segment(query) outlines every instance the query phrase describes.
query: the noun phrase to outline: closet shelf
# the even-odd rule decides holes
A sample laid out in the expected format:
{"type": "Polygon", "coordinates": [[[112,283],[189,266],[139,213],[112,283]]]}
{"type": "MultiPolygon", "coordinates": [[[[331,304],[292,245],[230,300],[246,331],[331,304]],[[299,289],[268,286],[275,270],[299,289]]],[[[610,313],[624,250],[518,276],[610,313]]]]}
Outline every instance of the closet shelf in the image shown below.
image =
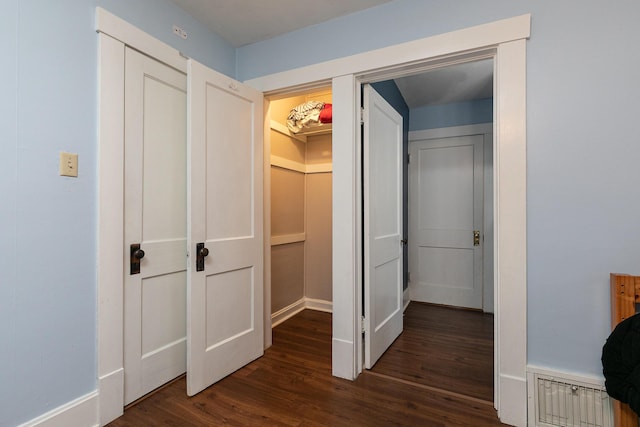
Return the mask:
{"type": "Polygon", "coordinates": [[[327,134],[332,132],[332,123],[322,124],[316,126],[305,128],[294,135],[300,135],[311,136],[327,134]]]}
{"type": "Polygon", "coordinates": [[[332,130],[332,124],[324,124],[305,129],[297,133],[292,132],[284,125],[276,121],[271,120],[270,125],[271,129],[280,133],[284,135],[298,140],[305,143],[307,142],[307,136],[316,136],[326,134],[331,134],[332,130]]]}

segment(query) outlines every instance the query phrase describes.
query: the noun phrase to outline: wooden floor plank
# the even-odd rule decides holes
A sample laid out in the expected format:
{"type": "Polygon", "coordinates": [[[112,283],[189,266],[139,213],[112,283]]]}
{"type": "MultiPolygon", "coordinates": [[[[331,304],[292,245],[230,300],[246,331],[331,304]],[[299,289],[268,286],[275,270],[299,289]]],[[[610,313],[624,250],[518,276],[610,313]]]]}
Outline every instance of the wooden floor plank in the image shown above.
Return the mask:
{"type": "Polygon", "coordinates": [[[407,380],[396,381],[385,378],[383,374],[362,374],[353,382],[331,376],[331,314],[306,310],[274,329],[273,346],[265,352],[264,356],[193,397],[187,397],[185,379],[180,379],[126,410],[124,415],[110,424],[111,427],[134,426],[385,426],[501,426],[492,405],[480,400],[411,383],[407,380]]]}
{"type": "Polygon", "coordinates": [[[415,302],[411,302],[405,313],[403,333],[384,354],[372,369],[374,372],[492,402],[493,398],[493,315],[476,311],[459,309],[415,302]]]}

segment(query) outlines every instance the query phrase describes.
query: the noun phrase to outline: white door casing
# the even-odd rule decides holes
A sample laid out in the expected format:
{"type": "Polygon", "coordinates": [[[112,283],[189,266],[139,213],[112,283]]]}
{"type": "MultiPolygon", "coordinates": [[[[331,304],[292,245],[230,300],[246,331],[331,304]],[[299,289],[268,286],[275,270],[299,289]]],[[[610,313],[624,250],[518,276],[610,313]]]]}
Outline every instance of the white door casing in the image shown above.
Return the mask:
{"type": "Polygon", "coordinates": [[[189,253],[187,291],[187,394],[193,395],[250,362],[263,355],[263,94],[189,59],[188,70],[188,249],[189,253]],[[202,243],[209,253],[204,259],[204,271],[197,271],[197,243],[202,243]]]}
{"type": "Polygon", "coordinates": [[[464,136],[414,141],[410,144],[409,187],[409,270],[411,274],[410,288],[412,300],[461,307],[483,309],[483,184],[484,158],[483,135],[464,136]]]}
{"type": "Polygon", "coordinates": [[[370,369],[403,330],[403,268],[402,233],[403,229],[402,184],[402,163],[403,123],[402,116],[369,85],[364,85],[364,91],[363,188],[364,202],[364,266],[365,368],[370,369]]]}
{"type": "Polygon", "coordinates": [[[125,218],[123,255],[124,299],[124,360],[125,376],[124,403],[128,404],[184,372],[186,368],[186,87],[186,75],[134,50],[126,47],[125,74],[125,143],[124,214],[125,218]],[[144,254],[137,274],[130,272],[131,244],[139,244],[144,254]]]}
{"type": "Polygon", "coordinates": [[[526,425],[527,394],[526,389],[526,283],[526,42],[531,34],[531,14],[527,14],[450,32],[248,80],[248,84],[270,94],[281,93],[294,88],[333,81],[334,107],[333,129],[334,141],[334,200],[333,279],[334,313],[332,367],[334,375],[350,379],[357,377],[362,367],[360,330],[361,310],[361,246],[359,219],[360,136],[358,128],[360,82],[379,81],[405,75],[409,72],[444,66],[450,61],[494,58],[494,165],[495,311],[495,403],[500,419],[507,424],[526,425]]]}

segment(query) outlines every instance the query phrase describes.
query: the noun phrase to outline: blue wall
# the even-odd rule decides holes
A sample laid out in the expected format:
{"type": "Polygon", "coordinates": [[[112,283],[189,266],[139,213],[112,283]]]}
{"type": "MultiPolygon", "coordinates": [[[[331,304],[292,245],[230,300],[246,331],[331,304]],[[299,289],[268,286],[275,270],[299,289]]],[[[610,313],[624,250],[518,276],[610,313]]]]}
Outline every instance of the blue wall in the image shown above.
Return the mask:
{"type": "Polygon", "coordinates": [[[236,76],[235,49],[217,34],[211,32],[192,17],[169,0],[97,0],[97,5],[105,9],[176,49],[219,72],[232,77],[236,76]],[[172,29],[174,24],[179,26],[187,32],[188,38],[184,40],[174,35],[172,29]]]}
{"type": "Polygon", "coordinates": [[[4,58],[0,70],[0,137],[3,159],[0,169],[0,372],[0,426],[14,426],[96,390],[96,298],[97,102],[97,37],[94,26],[95,6],[101,5],[149,32],[222,72],[233,75],[235,69],[234,50],[167,0],[106,1],[68,0],[0,0],[0,47],[4,58]],[[58,177],[58,158],[60,150],[79,154],[79,178],[58,177]],[[171,34],[172,22],[184,26],[190,36],[187,43],[171,34]]]}
{"type": "Polygon", "coordinates": [[[459,102],[439,105],[429,105],[411,109],[410,114],[409,130],[413,131],[465,125],[488,123],[493,122],[493,98],[487,98],[485,99],[459,102]]]}
{"type": "Polygon", "coordinates": [[[610,2],[571,0],[562,1],[460,0],[449,2],[430,0],[397,0],[374,8],[238,49],[237,55],[238,75],[246,79],[527,13],[532,13],[531,39],[527,42],[527,171],[528,363],[560,370],[593,375],[601,374],[601,347],[610,331],[608,279],[610,271],[640,274],[640,186],[640,146],[635,125],[640,114],[640,85],[637,78],[640,56],[636,54],[640,31],[636,21],[640,13],[640,2],[633,0],[610,2]],[[322,48],[309,53],[308,40],[322,40],[322,48]],[[302,56],[283,52],[307,52],[302,56]]]}

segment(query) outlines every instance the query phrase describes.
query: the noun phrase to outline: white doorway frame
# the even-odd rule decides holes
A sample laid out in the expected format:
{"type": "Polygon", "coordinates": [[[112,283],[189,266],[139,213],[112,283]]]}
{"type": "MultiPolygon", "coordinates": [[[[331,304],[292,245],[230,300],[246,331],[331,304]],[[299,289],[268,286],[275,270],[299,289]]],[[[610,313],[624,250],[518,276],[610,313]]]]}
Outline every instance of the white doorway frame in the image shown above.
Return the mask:
{"type": "Polygon", "coordinates": [[[249,80],[244,82],[270,96],[332,82],[333,98],[333,318],[332,363],[333,375],[354,380],[362,370],[362,349],[360,329],[362,290],[361,179],[359,108],[360,104],[360,84],[385,80],[434,68],[490,57],[494,58],[494,228],[495,351],[495,406],[502,422],[519,426],[527,424],[526,356],[527,352],[526,237],[526,40],[530,35],[531,15],[520,16],[473,27],[249,80]]]}

